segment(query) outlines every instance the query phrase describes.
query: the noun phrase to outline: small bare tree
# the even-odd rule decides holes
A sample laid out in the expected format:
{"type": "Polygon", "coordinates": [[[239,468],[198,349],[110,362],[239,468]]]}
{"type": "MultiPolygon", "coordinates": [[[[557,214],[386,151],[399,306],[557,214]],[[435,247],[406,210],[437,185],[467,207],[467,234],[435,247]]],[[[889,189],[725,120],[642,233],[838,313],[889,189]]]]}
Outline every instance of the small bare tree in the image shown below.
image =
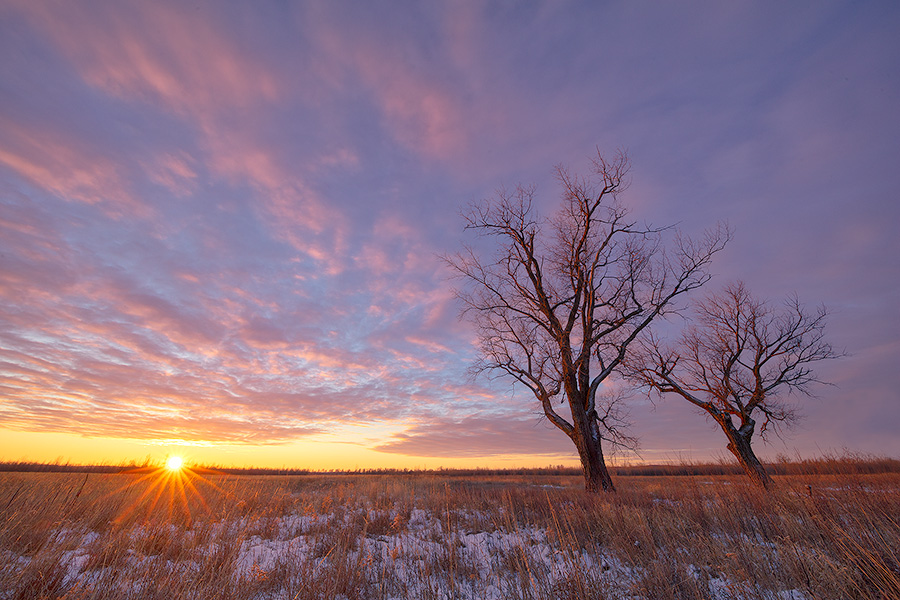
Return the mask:
{"type": "Polygon", "coordinates": [[[718,227],[698,243],[676,235],[674,253],[663,251],[660,229],[638,226],[619,202],[619,194],[627,187],[628,157],[620,151],[612,161],[600,155],[593,161],[593,177],[585,180],[557,167],[557,176],[563,190],[562,205],[552,219],[539,219],[533,208],[534,188],[520,186],[513,192],[499,191],[496,198],[474,205],[466,215],[466,228],[497,239],[496,254],[484,257],[469,247],[446,260],[468,284],[459,295],[479,334],[482,357],[473,370],[511,376],[534,393],[547,419],[571,439],[579,453],[587,491],[615,491],[603,455],[602,440],[632,448],[634,441],[621,430],[621,401],[614,395],[597,394],[601,384],[615,371],[625,356],[629,345],[654,319],[672,309],[674,299],[708,281],[707,265],[730,237],[726,227],[718,227]],[[558,412],[559,403],[568,404],[569,420],[558,412]]]}
{"type": "Polygon", "coordinates": [[[818,380],[811,368],[812,363],[839,356],[824,339],[826,312],[823,307],[810,315],[794,297],[779,308],[754,298],[742,283],[734,283],[696,303],[694,313],[697,322],[686,329],[674,347],[666,345],[652,336],[647,336],[636,345],[639,351],[630,354],[626,368],[630,377],[653,392],[680,396],[703,411],[719,425],[728,439],[728,450],[736,457],[746,474],[759,486],[768,487],[771,480],[752,449],[752,441],[760,414],[763,420],[758,432],[762,439],[779,424],[791,424],[797,420],[797,411],[783,399],[781,392],[797,391],[809,394],[809,385],[818,380]]]}

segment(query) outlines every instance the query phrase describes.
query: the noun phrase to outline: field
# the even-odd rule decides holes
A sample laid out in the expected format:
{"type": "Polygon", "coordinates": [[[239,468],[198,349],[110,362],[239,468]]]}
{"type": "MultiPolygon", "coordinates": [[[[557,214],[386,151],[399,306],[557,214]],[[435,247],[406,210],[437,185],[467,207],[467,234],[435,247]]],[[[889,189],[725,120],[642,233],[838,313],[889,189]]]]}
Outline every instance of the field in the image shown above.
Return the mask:
{"type": "Polygon", "coordinates": [[[758,598],[763,599],[900,598],[900,473],[874,468],[789,470],[791,474],[777,475],[770,494],[753,488],[738,475],[619,474],[617,495],[585,495],[579,475],[541,471],[520,473],[432,472],[379,474],[233,475],[200,470],[179,475],[152,468],[119,474],[0,472],[0,600],[54,598],[179,599],[183,598],[290,599],[506,599],[758,598]]]}

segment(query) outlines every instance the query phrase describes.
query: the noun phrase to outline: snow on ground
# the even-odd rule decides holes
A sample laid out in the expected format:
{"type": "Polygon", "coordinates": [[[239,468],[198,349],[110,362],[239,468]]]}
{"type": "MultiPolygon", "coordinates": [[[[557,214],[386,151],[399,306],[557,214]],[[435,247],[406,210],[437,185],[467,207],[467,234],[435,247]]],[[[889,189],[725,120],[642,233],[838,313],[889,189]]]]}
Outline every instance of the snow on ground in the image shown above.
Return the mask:
{"type": "MultiPolygon", "coordinates": [[[[363,513],[368,521],[390,516],[362,507],[356,512],[344,512],[342,522],[334,514],[273,516],[268,523],[255,522],[256,527],[268,533],[240,534],[253,530],[254,523],[246,518],[216,524],[201,544],[199,531],[163,531],[172,541],[192,548],[173,559],[144,554],[137,550],[149,534],[139,527],[129,533],[134,547],[124,549],[126,555],[117,568],[116,578],[133,591],[149,588],[148,566],[164,558],[167,572],[184,573],[187,578],[202,571],[205,558],[232,549],[231,578],[237,584],[261,580],[278,571],[294,573],[293,578],[312,577],[332,569],[348,568],[365,577],[365,581],[391,591],[379,597],[400,599],[424,597],[497,600],[521,596],[522,587],[547,591],[577,588],[606,589],[611,597],[636,598],[635,587],[641,568],[629,566],[601,548],[562,548],[551,540],[549,531],[528,526],[508,531],[502,527],[448,530],[444,523],[445,514],[434,514],[416,507],[409,512],[403,526],[392,527],[390,531],[353,538],[341,538],[341,531],[363,513]],[[222,548],[222,539],[238,540],[234,549],[222,548]]],[[[104,564],[91,568],[93,551],[104,541],[100,533],[60,530],[50,541],[70,548],[60,554],[60,563],[65,569],[65,584],[72,585],[99,581],[104,564]]],[[[748,594],[774,600],[807,600],[801,591],[766,592],[735,583],[688,564],[687,575],[705,581],[712,598],[725,600],[748,594]]],[[[23,568],[30,559],[3,552],[3,561],[23,568]]],[[[489,522],[487,517],[469,511],[460,522],[489,522]]],[[[284,596],[272,590],[259,593],[258,598],[279,598],[284,596]]]]}

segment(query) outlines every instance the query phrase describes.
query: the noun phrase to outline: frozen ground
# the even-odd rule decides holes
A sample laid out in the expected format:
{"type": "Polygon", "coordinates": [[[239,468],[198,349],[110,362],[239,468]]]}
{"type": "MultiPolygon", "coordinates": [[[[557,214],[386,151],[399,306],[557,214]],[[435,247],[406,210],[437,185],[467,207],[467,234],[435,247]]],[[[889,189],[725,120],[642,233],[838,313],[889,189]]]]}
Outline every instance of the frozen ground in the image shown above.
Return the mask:
{"type": "MultiPolygon", "coordinates": [[[[356,511],[312,515],[295,513],[263,519],[243,518],[181,529],[172,525],[162,532],[136,525],[115,540],[104,540],[104,533],[59,529],[46,543],[60,547],[57,564],[61,589],[84,590],[115,587],[122,597],[143,597],[160,586],[160,573],[169,574],[168,582],[203,578],[211,568],[227,571],[230,584],[255,599],[302,598],[302,591],[312,582],[327,597],[346,600],[352,597],[396,599],[406,598],[475,599],[594,597],[601,598],[644,598],[639,590],[640,566],[629,566],[601,546],[577,547],[566,541],[564,530],[527,527],[509,529],[494,523],[504,510],[489,514],[463,510],[442,514],[415,507],[408,511],[360,508],[356,511]]],[[[804,600],[808,597],[798,590],[770,591],[731,581],[711,569],[687,563],[678,573],[694,580],[710,599],[767,598],[774,600],[804,600]]],[[[3,550],[1,559],[11,568],[26,571],[34,559],[3,550]]],[[[0,598],[13,598],[0,591],[0,598]]]]}
{"type": "Polygon", "coordinates": [[[0,474],[0,600],[64,599],[69,600],[319,600],[481,599],[588,600],[855,600],[900,597],[900,475],[782,479],[771,492],[760,491],[738,477],[623,477],[618,494],[586,495],[577,476],[535,475],[329,475],[253,477],[194,472],[181,477],[150,471],[116,475],[0,474]]]}

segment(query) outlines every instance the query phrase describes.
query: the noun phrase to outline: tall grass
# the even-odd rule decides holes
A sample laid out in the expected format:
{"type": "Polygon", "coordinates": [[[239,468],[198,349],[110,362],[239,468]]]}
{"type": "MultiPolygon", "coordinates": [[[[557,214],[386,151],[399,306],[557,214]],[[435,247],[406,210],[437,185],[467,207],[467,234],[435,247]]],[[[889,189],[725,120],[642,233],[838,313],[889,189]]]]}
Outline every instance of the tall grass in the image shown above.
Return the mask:
{"type": "Polygon", "coordinates": [[[815,469],[777,476],[771,493],[761,492],[737,475],[620,477],[617,495],[585,495],[579,475],[549,473],[308,475],[275,477],[202,474],[180,483],[148,471],[130,474],[0,473],[0,599],[79,598],[87,599],[274,598],[296,599],[495,598],[535,599],[692,598],[900,598],[900,474],[847,466],[842,474],[822,474],[815,469]]]}

